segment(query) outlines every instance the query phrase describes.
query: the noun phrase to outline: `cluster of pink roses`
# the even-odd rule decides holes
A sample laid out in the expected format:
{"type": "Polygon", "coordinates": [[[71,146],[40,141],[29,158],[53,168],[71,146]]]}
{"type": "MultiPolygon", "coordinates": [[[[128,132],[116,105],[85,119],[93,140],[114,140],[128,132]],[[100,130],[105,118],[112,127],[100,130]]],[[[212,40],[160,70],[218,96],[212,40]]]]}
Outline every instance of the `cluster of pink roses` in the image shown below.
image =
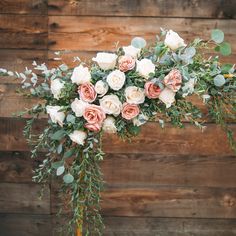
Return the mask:
{"type": "MultiPolygon", "coordinates": [[[[132,121],[136,125],[141,123],[137,122],[139,116],[145,117],[141,110],[139,105],[145,103],[145,96],[149,99],[159,99],[169,108],[175,100],[175,93],[181,88],[182,78],[180,71],[177,69],[172,69],[162,82],[164,87],[164,90],[157,84],[153,82],[155,80],[149,80],[150,74],[155,74],[156,67],[151,60],[146,58],[138,60],[140,53],[140,49],[131,46],[123,47],[124,55],[119,57],[113,53],[99,53],[92,60],[96,62],[101,69],[105,71],[110,71],[106,78],[98,81],[94,84],[91,81],[92,77],[89,68],[82,65],[75,67],[71,76],[71,81],[78,85],[78,90],[79,98],[75,98],[70,107],[77,117],[83,117],[86,121],[85,128],[96,133],[102,129],[105,131],[113,133],[117,131],[115,124],[115,117],[121,115],[125,120],[132,121]],[[126,77],[125,73],[134,69],[144,79],[145,83],[144,88],[129,85],[125,87],[126,77]],[[109,90],[118,91],[124,87],[124,94],[126,101],[122,104],[118,96],[111,92],[107,94],[109,90]],[[95,105],[94,102],[99,102],[99,105],[95,105]]],[[[65,118],[65,114],[60,110],[61,106],[51,106],[46,109],[51,117],[52,121],[63,126],[63,122],[65,118]]],[[[64,82],[59,79],[55,79],[51,84],[51,90],[55,99],[60,99],[61,91],[64,86],[64,82]]],[[[167,36],[166,44],[170,47],[170,37],[178,37],[173,32],[167,36]]],[[[75,142],[78,132],[77,130],[69,136],[75,142]]],[[[78,138],[77,143],[83,144],[83,140],[78,138]]],[[[184,44],[179,38],[179,43],[176,47],[184,44]]],[[[83,134],[83,138],[87,136],[83,134]]]]}

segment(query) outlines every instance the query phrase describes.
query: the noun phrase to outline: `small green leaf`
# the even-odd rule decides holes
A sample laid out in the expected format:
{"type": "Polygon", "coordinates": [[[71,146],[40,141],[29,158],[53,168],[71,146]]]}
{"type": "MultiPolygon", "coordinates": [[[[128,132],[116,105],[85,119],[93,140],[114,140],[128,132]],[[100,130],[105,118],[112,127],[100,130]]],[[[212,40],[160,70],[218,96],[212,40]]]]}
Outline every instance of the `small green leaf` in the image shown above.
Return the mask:
{"type": "Polygon", "coordinates": [[[54,140],[58,140],[62,139],[65,135],[66,134],[64,130],[62,129],[55,132],[55,133],[51,135],[51,139],[54,140]]]}
{"type": "Polygon", "coordinates": [[[69,173],[63,176],[63,181],[68,184],[73,182],[74,181],[74,177],[70,174],[69,173]]]}
{"type": "Polygon", "coordinates": [[[59,144],[57,148],[57,153],[60,154],[62,152],[63,148],[62,144],[59,144]]]}
{"type": "Polygon", "coordinates": [[[132,39],[131,44],[132,46],[137,48],[141,49],[145,47],[147,43],[146,44],[146,40],[141,37],[136,37],[132,39]]]}
{"type": "Polygon", "coordinates": [[[231,64],[225,64],[221,66],[221,69],[222,73],[230,73],[230,72],[233,67],[233,65],[231,64]]]}
{"type": "Polygon", "coordinates": [[[67,151],[66,151],[63,156],[63,158],[68,158],[72,156],[75,152],[75,149],[71,149],[67,151]]]}
{"type": "Polygon", "coordinates": [[[225,42],[224,41],[221,45],[220,43],[220,52],[223,56],[227,56],[231,54],[231,45],[229,43],[225,42]]]}
{"type": "Polygon", "coordinates": [[[220,46],[217,46],[213,49],[217,52],[220,52],[220,46]]]}
{"type": "Polygon", "coordinates": [[[63,174],[65,170],[64,166],[61,166],[57,168],[56,175],[59,176],[63,174]]]}
{"type": "Polygon", "coordinates": [[[66,121],[71,123],[74,124],[75,122],[76,117],[74,115],[68,114],[66,118],[66,121]]]}
{"type": "Polygon", "coordinates": [[[223,75],[216,75],[218,76],[214,77],[214,85],[218,87],[220,87],[224,85],[226,81],[225,80],[225,79],[223,75]]]}
{"type": "Polygon", "coordinates": [[[56,161],[58,162],[53,162],[52,164],[52,168],[57,169],[61,166],[63,166],[63,161],[56,161]]]}
{"type": "Polygon", "coordinates": [[[221,30],[217,29],[213,29],[215,30],[212,30],[211,35],[211,39],[217,43],[222,43],[224,40],[224,34],[221,30]]]}
{"type": "Polygon", "coordinates": [[[141,130],[139,126],[131,125],[128,127],[129,132],[133,135],[135,135],[135,136],[139,134],[140,130],[141,130]]]}
{"type": "Polygon", "coordinates": [[[186,48],[184,53],[188,58],[192,58],[196,53],[196,49],[193,47],[188,47],[190,48],[186,48]]]}

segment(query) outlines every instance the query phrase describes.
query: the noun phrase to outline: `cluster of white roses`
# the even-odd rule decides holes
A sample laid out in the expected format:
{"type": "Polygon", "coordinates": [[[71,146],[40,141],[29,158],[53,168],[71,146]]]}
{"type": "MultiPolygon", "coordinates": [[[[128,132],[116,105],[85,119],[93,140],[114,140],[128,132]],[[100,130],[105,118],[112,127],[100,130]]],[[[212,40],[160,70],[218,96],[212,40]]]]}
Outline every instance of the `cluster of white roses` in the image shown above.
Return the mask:
{"type": "MultiPolygon", "coordinates": [[[[100,80],[93,84],[91,82],[92,77],[89,68],[81,64],[72,71],[71,82],[78,86],[78,96],[71,104],[71,108],[76,117],[83,117],[87,122],[84,127],[90,131],[99,132],[102,128],[105,132],[114,133],[117,131],[115,124],[115,118],[121,114],[122,118],[131,121],[136,125],[144,124],[140,120],[145,121],[149,119],[140,110],[139,105],[145,103],[145,97],[152,99],[159,99],[165,104],[168,109],[175,100],[175,93],[180,89],[182,81],[182,77],[180,73],[177,69],[173,69],[164,79],[164,90],[153,82],[148,80],[151,73],[155,74],[155,66],[151,60],[146,58],[138,60],[141,49],[131,46],[123,47],[124,55],[119,57],[113,53],[97,53],[96,57],[92,59],[104,71],[111,71],[108,75],[105,80],[100,80]],[[126,82],[126,72],[136,68],[138,74],[144,79],[145,83],[144,88],[133,86],[125,86],[126,82]],[[123,105],[118,96],[112,93],[112,91],[118,91],[124,88],[125,102],[123,105]],[[98,97],[99,105],[92,104],[98,97]],[[108,93],[109,88],[111,92],[108,93]]],[[[175,50],[180,47],[186,46],[183,39],[176,33],[170,30],[168,31],[164,42],[171,50],[175,50]]],[[[63,107],[57,106],[47,106],[46,109],[51,118],[52,122],[57,123],[62,127],[66,114],[62,111],[63,107]]],[[[51,83],[51,91],[55,99],[60,99],[62,89],[66,83],[59,79],[54,79],[51,83]]],[[[72,141],[77,143],[83,145],[87,135],[85,131],[77,130],[69,135],[72,141]]]]}

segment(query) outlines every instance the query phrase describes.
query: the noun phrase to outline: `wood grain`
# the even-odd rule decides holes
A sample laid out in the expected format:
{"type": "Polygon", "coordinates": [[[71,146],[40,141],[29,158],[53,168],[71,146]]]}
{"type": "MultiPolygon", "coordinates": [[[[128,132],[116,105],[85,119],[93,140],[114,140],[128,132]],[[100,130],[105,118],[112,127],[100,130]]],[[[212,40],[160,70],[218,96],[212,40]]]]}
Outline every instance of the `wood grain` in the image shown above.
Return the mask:
{"type": "MultiPolygon", "coordinates": [[[[145,186],[137,188],[129,187],[126,185],[113,185],[111,186],[107,186],[102,193],[102,201],[101,203],[103,216],[123,216],[136,217],[140,216],[145,217],[178,217],[201,218],[224,218],[228,219],[232,218],[236,218],[236,188],[225,188],[223,187],[219,188],[197,187],[191,188],[193,187],[163,186],[150,187],[145,186]]],[[[62,203],[57,194],[57,189],[53,186],[52,193],[52,212],[56,213],[61,205],[64,205],[64,200],[62,203]]],[[[68,208],[65,212],[69,212],[68,208]]]]}
{"type": "Polygon", "coordinates": [[[235,12],[233,9],[235,5],[235,1],[231,0],[226,0],[223,5],[221,0],[215,0],[213,5],[211,0],[181,0],[177,1],[167,0],[164,1],[160,0],[148,0],[144,1],[140,0],[106,0],[100,1],[98,6],[96,0],[82,0],[78,1],[56,0],[48,0],[49,15],[80,15],[119,16],[142,16],[165,17],[181,17],[204,18],[236,18],[235,12]]]}
{"type": "Polygon", "coordinates": [[[1,0],[0,3],[0,13],[9,14],[31,14],[38,15],[47,14],[47,0],[1,0]]]}
{"type": "MultiPolygon", "coordinates": [[[[232,236],[236,235],[236,223],[235,219],[230,219],[226,220],[222,219],[198,219],[176,218],[155,218],[133,217],[104,217],[105,225],[105,229],[104,236],[151,236],[155,235],[166,236],[188,236],[192,235],[201,236],[232,236]]],[[[61,224],[61,220],[53,215],[35,215],[13,214],[0,214],[0,234],[6,236],[15,236],[17,231],[17,236],[58,236],[57,230],[61,224]],[[54,225],[51,225],[53,221],[54,225]]]]}
{"type": "Polygon", "coordinates": [[[155,36],[159,33],[160,27],[164,27],[168,29],[172,29],[177,32],[188,42],[194,38],[199,37],[206,39],[210,39],[210,33],[213,28],[219,28],[224,30],[226,38],[232,45],[233,51],[234,52],[236,48],[236,42],[235,38],[236,32],[236,21],[232,20],[218,20],[200,19],[172,18],[168,19],[164,18],[157,18],[119,17],[110,17],[109,20],[105,17],[101,17],[61,16],[49,16],[49,50],[84,50],[85,48],[89,51],[104,50],[114,50],[114,43],[118,41],[120,45],[125,45],[130,44],[131,39],[135,36],[141,36],[150,41],[155,40],[155,36]]]}
{"type": "MultiPolygon", "coordinates": [[[[33,61],[37,61],[38,63],[42,63],[47,62],[47,50],[35,50],[13,49],[0,49],[0,56],[1,54],[0,61],[0,68],[5,68],[9,70],[21,72],[25,70],[25,67],[32,68],[32,63],[33,61]]],[[[4,77],[0,79],[0,83],[15,83],[18,81],[14,82],[11,78],[9,78],[4,77]]]]}
{"type": "Polygon", "coordinates": [[[7,49],[47,49],[47,17],[23,15],[25,16],[17,15],[6,15],[2,14],[4,15],[0,15],[0,48],[7,49]]]}
{"type": "Polygon", "coordinates": [[[45,187],[44,195],[40,201],[39,197],[39,193],[41,188],[41,186],[37,184],[32,184],[26,183],[28,184],[10,183],[0,183],[0,213],[17,213],[40,214],[49,214],[50,212],[50,193],[49,188],[50,187],[46,186],[45,187]]]}
{"type": "MultiPolygon", "coordinates": [[[[104,135],[103,142],[103,148],[106,153],[121,153],[121,150],[125,150],[125,154],[134,153],[141,153],[165,155],[174,155],[178,152],[178,155],[209,155],[228,156],[232,156],[233,153],[228,144],[225,133],[221,129],[221,128],[213,124],[208,124],[207,129],[203,132],[187,123],[185,129],[179,129],[174,127],[170,127],[168,124],[164,130],[160,128],[158,124],[154,122],[150,122],[143,127],[140,135],[133,139],[132,143],[124,142],[119,139],[116,135],[104,135]]],[[[22,132],[25,122],[23,119],[7,118],[0,118],[0,151],[24,151],[29,150],[28,146],[22,136],[22,132]]],[[[35,131],[40,132],[44,126],[45,122],[39,121],[35,123],[35,131]]],[[[233,130],[236,131],[236,126],[232,125],[233,130]]]]}
{"type": "MultiPolygon", "coordinates": [[[[179,155],[169,156],[164,156],[156,154],[107,154],[104,160],[101,164],[102,172],[104,175],[104,179],[107,184],[112,185],[122,184],[133,187],[144,186],[154,187],[157,186],[167,186],[212,187],[236,187],[236,177],[235,173],[236,165],[236,158],[233,156],[224,157],[216,156],[183,156],[179,155]]],[[[29,152],[0,152],[0,182],[17,183],[31,183],[33,174],[32,169],[38,166],[44,158],[45,153],[40,153],[38,159],[31,160],[29,152]]]]}
{"type": "Polygon", "coordinates": [[[236,235],[236,224],[235,219],[230,220],[216,219],[197,219],[175,218],[152,218],[130,217],[105,217],[105,222],[106,230],[105,236],[116,236],[120,235],[125,236],[151,236],[155,235],[162,236],[218,236],[232,236],[236,235]]]}
{"type": "Polygon", "coordinates": [[[52,236],[52,223],[51,216],[49,215],[36,215],[28,214],[30,215],[20,214],[0,214],[0,235],[7,236],[52,236]]]}

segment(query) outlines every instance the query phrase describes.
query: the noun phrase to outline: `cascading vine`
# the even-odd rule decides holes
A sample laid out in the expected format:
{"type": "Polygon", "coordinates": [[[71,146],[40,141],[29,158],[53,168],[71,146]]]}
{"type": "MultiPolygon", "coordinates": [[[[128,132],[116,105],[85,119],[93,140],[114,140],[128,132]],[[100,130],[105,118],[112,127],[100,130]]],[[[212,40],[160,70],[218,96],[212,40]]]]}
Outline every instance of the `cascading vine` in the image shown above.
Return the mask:
{"type": "MultiPolygon", "coordinates": [[[[102,149],[102,133],[115,133],[124,140],[130,139],[140,133],[140,127],[149,121],[156,121],[163,128],[167,122],[177,127],[183,128],[185,122],[190,122],[202,130],[206,128],[204,124],[205,116],[191,97],[199,97],[208,110],[208,117],[225,130],[231,147],[236,153],[236,145],[233,132],[229,123],[236,119],[236,81],[235,66],[231,64],[220,64],[218,55],[206,58],[205,53],[211,53],[213,49],[225,56],[231,53],[231,46],[224,41],[224,33],[216,28],[211,35],[211,40],[207,41],[196,39],[188,44],[175,32],[162,30],[156,42],[147,47],[144,38],[135,37],[129,46],[117,48],[116,53],[99,53],[93,59],[94,63],[86,64],[75,58],[76,67],[72,68],[63,63],[57,67],[49,69],[46,65],[33,62],[33,69],[26,69],[23,73],[13,72],[0,68],[0,76],[13,76],[22,79],[22,96],[34,97],[38,98],[38,104],[20,113],[19,116],[29,115],[23,132],[28,142],[32,147],[32,158],[36,158],[38,152],[44,152],[44,159],[35,171],[33,181],[44,184],[53,177],[57,182],[64,207],[70,209],[69,218],[62,228],[62,235],[102,235],[104,227],[100,211],[100,201],[103,182],[100,164],[104,157],[102,149]],[[46,120],[43,131],[37,133],[33,132],[33,124],[39,118],[46,120]],[[49,114],[50,119],[45,119],[45,114],[49,114]]],[[[61,53],[57,52],[57,61],[61,53]]]]}

